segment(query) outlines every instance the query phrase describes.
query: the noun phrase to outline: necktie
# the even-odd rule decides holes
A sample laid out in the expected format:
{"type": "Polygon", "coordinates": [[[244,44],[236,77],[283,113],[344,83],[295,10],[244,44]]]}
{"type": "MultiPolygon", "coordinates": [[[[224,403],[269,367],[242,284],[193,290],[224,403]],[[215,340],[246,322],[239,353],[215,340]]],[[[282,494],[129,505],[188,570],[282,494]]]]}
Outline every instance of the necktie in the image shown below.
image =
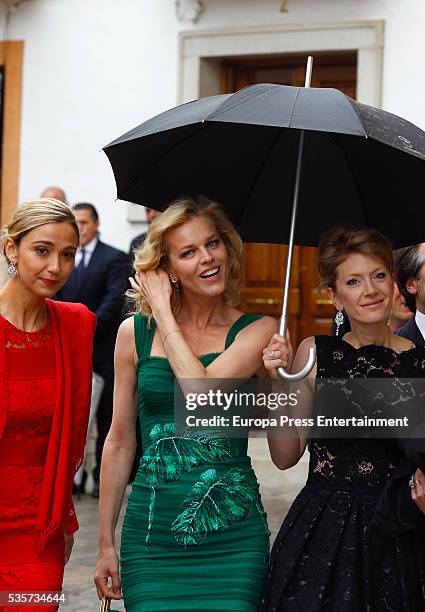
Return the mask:
{"type": "Polygon", "coordinates": [[[86,253],[85,249],[81,249],[81,259],[75,271],[76,273],[76,277],[77,285],[80,287],[82,283],[84,277],[85,271],[85,257],[86,253]]]}

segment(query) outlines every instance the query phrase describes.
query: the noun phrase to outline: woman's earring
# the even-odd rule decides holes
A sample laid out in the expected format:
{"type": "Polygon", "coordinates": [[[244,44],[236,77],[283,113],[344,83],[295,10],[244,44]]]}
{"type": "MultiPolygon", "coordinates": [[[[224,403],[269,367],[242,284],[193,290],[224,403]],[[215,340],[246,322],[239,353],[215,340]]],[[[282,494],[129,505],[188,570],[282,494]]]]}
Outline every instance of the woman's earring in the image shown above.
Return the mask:
{"type": "Polygon", "coordinates": [[[8,262],[7,272],[10,278],[15,280],[18,275],[18,271],[15,262],[11,261],[8,262]]]}
{"type": "Polygon", "coordinates": [[[179,282],[177,278],[173,275],[169,277],[172,284],[174,290],[176,294],[178,294],[180,290],[179,282]]]}
{"type": "Polygon", "coordinates": [[[336,331],[336,336],[340,335],[339,334],[339,330],[340,326],[344,323],[344,315],[342,310],[338,310],[335,317],[336,331]]]}

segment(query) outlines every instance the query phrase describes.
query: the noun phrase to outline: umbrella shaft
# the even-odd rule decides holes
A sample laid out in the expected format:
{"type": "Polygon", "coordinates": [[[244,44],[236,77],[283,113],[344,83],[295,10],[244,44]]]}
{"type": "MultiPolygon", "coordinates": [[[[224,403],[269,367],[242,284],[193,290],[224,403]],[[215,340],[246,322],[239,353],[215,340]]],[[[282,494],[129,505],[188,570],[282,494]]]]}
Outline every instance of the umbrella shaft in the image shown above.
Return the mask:
{"type": "Polygon", "coordinates": [[[305,82],[305,88],[309,88],[311,85],[312,72],[313,64],[313,58],[312,56],[308,56],[306,71],[305,82]]]}
{"type": "Polygon", "coordinates": [[[288,254],[286,268],[286,273],[284,289],[282,313],[280,325],[280,335],[286,336],[287,324],[287,316],[291,275],[294,244],[294,238],[298,204],[301,173],[304,138],[304,130],[301,129],[300,137],[295,182],[290,231],[288,246],[288,254]]]}

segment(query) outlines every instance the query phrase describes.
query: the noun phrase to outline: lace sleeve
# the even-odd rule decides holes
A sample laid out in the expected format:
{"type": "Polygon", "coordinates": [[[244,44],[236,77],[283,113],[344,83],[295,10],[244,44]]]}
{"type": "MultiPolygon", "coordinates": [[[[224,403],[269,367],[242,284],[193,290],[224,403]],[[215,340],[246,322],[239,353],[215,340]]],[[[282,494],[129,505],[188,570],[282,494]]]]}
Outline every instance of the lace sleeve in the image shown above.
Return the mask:
{"type": "Polygon", "coordinates": [[[71,497],[66,507],[66,515],[64,523],[64,531],[67,533],[75,533],[79,529],[79,525],[75,511],[73,501],[71,497]]]}

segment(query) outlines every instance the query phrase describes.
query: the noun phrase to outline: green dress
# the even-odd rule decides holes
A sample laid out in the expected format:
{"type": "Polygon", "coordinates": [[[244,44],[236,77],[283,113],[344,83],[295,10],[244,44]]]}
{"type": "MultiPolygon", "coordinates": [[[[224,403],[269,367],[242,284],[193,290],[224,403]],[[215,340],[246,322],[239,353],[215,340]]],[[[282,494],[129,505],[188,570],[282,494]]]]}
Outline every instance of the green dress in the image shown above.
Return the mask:
{"type": "MultiPolygon", "coordinates": [[[[139,401],[139,415],[144,453],[129,497],[122,531],[121,552],[121,576],[126,612],[187,612],[192,611],[257,612],[268,562],[269,533],[256,479],[247,450],[247,438],[229,439],[208,434],[176,436],[174,431],[173,390],[175,377],[167,359],[150,355],[155,326],[147,327],[147,317],[134,315],[136,347],[139,359],[137,369],[139,401]]],[[[243,314],[231,327],[226,338],[225,349],[231,344],[239,331],[259,317],[243,314]]],[[[220,353],[211,353],[198,357],[206,368],[220,353]]]]}

